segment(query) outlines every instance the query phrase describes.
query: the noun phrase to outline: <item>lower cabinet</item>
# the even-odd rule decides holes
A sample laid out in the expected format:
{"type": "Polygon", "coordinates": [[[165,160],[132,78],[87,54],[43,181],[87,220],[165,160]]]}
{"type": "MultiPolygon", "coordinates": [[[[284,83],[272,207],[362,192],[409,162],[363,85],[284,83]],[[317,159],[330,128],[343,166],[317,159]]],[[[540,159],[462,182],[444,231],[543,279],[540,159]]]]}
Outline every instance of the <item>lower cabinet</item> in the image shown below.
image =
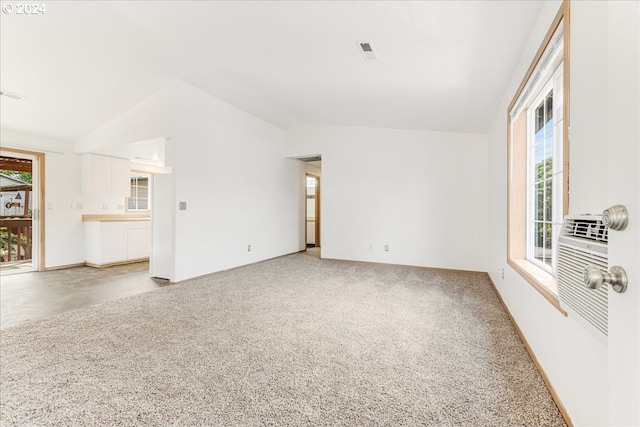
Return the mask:
{"type": "Polygon", "coordinates": [[[116,264],[148,259],[150,252],[150,221],[90,221],[84,222],[84,238],[85,260],[87,265],[99,267],[116,264]]]}

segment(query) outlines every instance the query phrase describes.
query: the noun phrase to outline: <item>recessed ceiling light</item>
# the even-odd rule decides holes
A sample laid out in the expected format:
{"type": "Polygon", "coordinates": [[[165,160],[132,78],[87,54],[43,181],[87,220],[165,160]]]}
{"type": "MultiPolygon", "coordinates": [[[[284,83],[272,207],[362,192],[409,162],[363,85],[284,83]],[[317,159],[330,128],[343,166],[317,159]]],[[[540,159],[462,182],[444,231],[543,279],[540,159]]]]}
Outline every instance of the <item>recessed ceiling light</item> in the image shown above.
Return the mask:
{"type": "Polygon", "coordinates": [[[24,96],[19,94],[6,91],[2,90],[0,90],[0,96],[6,96],[6,97],[18,100],[22,100],[24,97],[24,96]]]}
{"type": "Polygon", "coordinates": [[[371,42],[367,41],[355,41],[358,46],[366,61],[367,60],[377,60],[379,59],[375,51],[371,42]]]}

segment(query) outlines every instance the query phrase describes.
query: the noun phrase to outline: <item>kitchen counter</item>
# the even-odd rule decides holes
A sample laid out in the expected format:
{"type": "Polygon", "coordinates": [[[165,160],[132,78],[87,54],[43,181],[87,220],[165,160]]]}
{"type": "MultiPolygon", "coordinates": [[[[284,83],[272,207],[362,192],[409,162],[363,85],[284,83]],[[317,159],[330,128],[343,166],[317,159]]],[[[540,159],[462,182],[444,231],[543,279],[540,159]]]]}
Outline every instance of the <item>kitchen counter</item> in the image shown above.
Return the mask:
{"type": "Polygon", "coordinates": [[[151,217],[150,213],[129,213],[127,214],[88,214],[82,215],[83,222],[93,221],[100,222],[111,222],[134,221],[149,221],[151,217]]]}
{"type": "Polygon", "coordinates": [[[137,214],[121,214],[83,215],[85,264],[91,266],[100,267],[148,260],[150,255],[151,239],[150,217],[149,213],[137,214]]]}

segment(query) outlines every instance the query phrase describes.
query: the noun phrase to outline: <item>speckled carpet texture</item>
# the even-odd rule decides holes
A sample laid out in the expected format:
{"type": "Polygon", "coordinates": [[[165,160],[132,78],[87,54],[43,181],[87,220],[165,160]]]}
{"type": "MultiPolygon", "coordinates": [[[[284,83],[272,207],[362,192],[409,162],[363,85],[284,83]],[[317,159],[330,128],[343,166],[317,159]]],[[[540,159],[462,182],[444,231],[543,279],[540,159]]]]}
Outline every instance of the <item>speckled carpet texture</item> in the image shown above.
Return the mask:
{"type": "Polygon", "coordinates": [[[43,425],[81,426],[249,426],[266,425],[289,426],[560,426],[566,425],[509,320],[485,274],[431,270],[423,268],[324,260],[300,253],[212,275],[1,330],[0,421],[3,426],[43,425]]]}

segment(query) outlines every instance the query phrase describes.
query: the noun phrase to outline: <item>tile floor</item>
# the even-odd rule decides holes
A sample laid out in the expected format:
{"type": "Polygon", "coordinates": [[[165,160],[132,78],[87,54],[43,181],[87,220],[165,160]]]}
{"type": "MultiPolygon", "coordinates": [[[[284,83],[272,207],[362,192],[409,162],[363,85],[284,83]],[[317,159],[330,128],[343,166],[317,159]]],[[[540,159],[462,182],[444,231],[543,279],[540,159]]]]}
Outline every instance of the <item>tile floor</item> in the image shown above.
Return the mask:
{"type": "Polygon", "coordinates": [[[0,277],[0,329],[4,329],[24,322],[41,319],[68,311],[148,291],[170,284],[167,280],[153,279],[149,276],[149,262],[144,262],[100,269],[89,267],[79,267],[60,270],[4,275],[0,277]]]}

